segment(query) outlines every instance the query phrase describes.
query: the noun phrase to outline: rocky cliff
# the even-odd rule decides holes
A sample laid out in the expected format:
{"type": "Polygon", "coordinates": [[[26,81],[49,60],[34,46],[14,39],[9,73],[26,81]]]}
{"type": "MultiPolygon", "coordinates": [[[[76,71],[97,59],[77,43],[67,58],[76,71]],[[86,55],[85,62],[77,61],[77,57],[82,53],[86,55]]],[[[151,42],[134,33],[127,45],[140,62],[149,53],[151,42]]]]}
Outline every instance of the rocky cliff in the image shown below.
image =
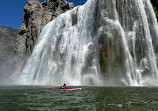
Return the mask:
{"type": "Polygon", "coordinates": [[[74,6],[75,5],[64,0],[47,0],[43,2],[42,2],[38,0],[29,0],[24,8],[25,13],[23,22],[18,32],[17,38],[17,42],[16,44],[17,48],[16,49],[16,54],[18,55],[19,59],[17,68],[21,67],[20,69],[20,71],[24,63],[24,59],[25,59],[32,53],[34,46],[35,45],[39,35],[42,29],[46,24],[54,19],[60,14],[65,12],[68,10],[72,9],[74,6]]]}
{"type": "Polygon", "coordinates": [[[36,0],[29,0],[24,8],[25,13],[23,22],[19,30],[17,40],[17,54],[21,57],[23,57],[27,55],[30,55],[33,49],[35,44],[36,44],[37,39],[42,29],[46,24],[54,19],[60,14],[68,10],[73,8],[75,6],[71,3],[69,3],[64,0],[48,0],[43,2],[36,0]]]}
{"type": "Polygon", "coordinates": [[[13,30],[13,29],[8,27],[4,27],[0,26],[0,61],[6,61],[11,58],[15,55],[15,50],[16,44],[15,46],[17,33],[18,32],[17,30],[13,30]]]}
{"type": "Polygon", "coordinates": [[[13,29],[8,27],[4,27],[0,26],[0,81],[4,80],[5,79],[10,76],[13,72],[14,66],[15,52],[16,44],[15,46],[16,42],[17,32],[18,32],[17,30],[13,30],[13,29]]]}

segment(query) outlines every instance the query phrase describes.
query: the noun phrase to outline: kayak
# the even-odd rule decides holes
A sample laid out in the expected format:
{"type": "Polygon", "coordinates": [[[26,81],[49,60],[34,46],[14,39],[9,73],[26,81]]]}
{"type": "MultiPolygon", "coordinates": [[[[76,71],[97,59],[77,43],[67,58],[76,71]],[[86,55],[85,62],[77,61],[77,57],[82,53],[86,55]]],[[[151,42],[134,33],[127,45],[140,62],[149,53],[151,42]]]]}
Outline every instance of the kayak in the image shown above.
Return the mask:
{"type": "Polygon", "coordinates": [[[83,88],[81,87],[79,88],[63,88],[65,89],[57,88],[53,88],[56,90],[71,90],[69,91],[76,90],[81,90],[83,88]]]}

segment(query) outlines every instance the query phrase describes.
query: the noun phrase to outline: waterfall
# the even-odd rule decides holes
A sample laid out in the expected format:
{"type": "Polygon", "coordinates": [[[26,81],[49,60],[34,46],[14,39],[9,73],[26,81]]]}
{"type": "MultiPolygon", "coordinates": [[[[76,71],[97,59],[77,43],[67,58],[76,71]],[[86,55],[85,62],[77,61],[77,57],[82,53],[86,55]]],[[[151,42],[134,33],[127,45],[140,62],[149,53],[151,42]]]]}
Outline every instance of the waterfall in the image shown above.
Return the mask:
{"type": "Polygon", "coordinates": [[[153,85],[157,85],[158,76],[157,63],[158,49],[157,51],[158,41],[158,27],[156,17],[153,10],[150,0],[88,0],[83,6],[79,6],[58,16],[57,18],[46,25],[43,29],[39,37],[38,42],[35,47],[31,56],[26,64],[18,81],[19,84],[30,85],[60,85],[64,83],[68,83],[70,85],[129,85],[134,86],[153,85]]]}

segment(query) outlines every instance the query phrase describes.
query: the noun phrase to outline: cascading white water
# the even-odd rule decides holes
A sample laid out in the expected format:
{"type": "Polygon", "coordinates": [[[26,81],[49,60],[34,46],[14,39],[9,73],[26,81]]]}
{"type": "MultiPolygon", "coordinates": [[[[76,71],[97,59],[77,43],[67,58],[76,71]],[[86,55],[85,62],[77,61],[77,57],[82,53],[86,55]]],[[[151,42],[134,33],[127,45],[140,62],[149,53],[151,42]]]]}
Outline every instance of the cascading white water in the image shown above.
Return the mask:
{"type": "Polygon", "coordinates": [[[70,85],[139,85],[152,85],[156,84],[158,73],[157,69],[156,46],[158,46],[157,39],[158,41],[158,32],[157,34],[158,26],[156,21],[156,17],[152,8],[152,6],[149,0],[143,1],[145,0],[89,0],[82,6],[76,7],[72,10],[60,15],[56,19],[49,23],[45,26],[41,33],[37,44],[34,49],[32,54],[23,70],[18,82],[21,84],[30,85],[60,85],[64,83],[68,83],[70,85]],[[152,84],[150,80],[155,81],[152,84]]]}

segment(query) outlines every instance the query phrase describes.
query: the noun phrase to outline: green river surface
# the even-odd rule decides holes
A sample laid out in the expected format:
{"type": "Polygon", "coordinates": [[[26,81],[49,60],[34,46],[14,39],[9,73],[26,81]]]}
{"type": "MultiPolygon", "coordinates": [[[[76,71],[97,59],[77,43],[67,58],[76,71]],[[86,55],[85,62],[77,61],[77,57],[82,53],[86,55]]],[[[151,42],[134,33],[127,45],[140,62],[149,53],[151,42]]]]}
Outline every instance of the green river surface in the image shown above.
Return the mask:
{"type": "Polygon", "coordinates": [[[30,87],[26,86],[22,87],[23,86],[17,87],[13,87],[9,86],[11,87],[0,87],[0,111],[158,111],[158,88],[156,87],[82,87],[82,90],[72,91],[62,91],[52,89],[55,87],[36,87],[38,86],[30,87]]]}

